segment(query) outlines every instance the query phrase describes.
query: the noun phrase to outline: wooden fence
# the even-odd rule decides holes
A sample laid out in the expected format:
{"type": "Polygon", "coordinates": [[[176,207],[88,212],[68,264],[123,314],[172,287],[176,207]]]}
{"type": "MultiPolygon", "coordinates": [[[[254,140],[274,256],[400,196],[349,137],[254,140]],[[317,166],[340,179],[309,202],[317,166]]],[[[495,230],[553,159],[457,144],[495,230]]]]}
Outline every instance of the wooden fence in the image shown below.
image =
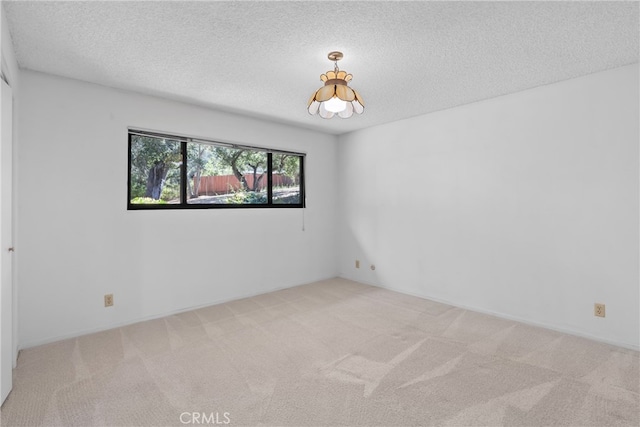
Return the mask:
{"type": "MultiPolygon", "coordinates": [[[[233,175],[222,175],[218,176],[202,176],[200,179],[200,184],[198,196],[207,195],[213,195],[228,194],[240,190],[242,186],[239,180],[233,175]]],[[[290,177],[285,175],[273,174],[273,187],[284,187],[296,185],[290,177]]],[[[258,190],[263,190],[267,184],[267,177],[265,173],[259,183],[258,190]]],[[[253,188],[253,175],[248,173],[245,177],[249,188],[253,188]]],[[[258,180],[260,175],[258,175],[258,180]]]]}

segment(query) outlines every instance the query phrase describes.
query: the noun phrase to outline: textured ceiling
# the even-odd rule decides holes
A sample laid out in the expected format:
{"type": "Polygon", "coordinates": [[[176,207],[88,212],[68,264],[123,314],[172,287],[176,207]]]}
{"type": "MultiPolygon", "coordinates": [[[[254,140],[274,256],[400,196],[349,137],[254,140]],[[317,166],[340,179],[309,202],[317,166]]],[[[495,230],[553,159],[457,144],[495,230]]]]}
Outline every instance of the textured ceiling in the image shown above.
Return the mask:
{"type": "Polygon", "coordinates": [[[20,67],[151,94],[338,134],[526,89],[639,61],[638,2],[165,2],[65,2],[3,1],[20,67]],[[362,96],[367,106],[363,115],[344,120],[337,117],[327,120],[306,113],[306,101],[321,84],[318,76],[333,67],[326,54],[337,49],[346,54],[339,67],[355,75],[351,84],[362,96]]]}

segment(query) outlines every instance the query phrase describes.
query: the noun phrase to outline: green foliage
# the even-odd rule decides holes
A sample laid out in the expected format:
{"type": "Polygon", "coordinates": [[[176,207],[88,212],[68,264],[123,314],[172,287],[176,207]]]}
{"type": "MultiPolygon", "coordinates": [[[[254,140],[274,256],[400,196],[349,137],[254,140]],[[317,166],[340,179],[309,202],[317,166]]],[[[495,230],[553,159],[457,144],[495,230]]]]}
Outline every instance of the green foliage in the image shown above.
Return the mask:
{"type": "Polygon", "coordinates": [[[131,192],[132,197],[137,198],[144,198],[144,196],[146,192],[146,182],[140,182],[140,181],[139,177],[134,177],[132,173],[131,192]]]}
{"type": "Polygon", "coordinates": [[[194,143],[187,143],[187,176],[192,177],[198,173],[204,176],[227,175],[232,173],[230,165],[223,162],[222,159],[217,156],[214,147],[208,144],[194,143]]]}
{"type": "Polygon", "coordinates": [[[253,192],[237,191],[230,197],[226,199],[225,203],[230,204],[267,204],[267,197],[266,193],[262,192],[253,192]]]}
{"type": "Polygon", "coordinates": [[[164,200],[156,200],[152,198],[144,197],[136,197],[131,200],[131,204],[166,204],[168,203],[164,200]]]}
{"type": "Polygon", "coordinates": [[[189,157],[189,174],[198,170],[200,170],[203,176],[209,176],[230,175],[232,171],[230,164],[226,163],[216,152],[216,147],[206,144],[188,143],[189,157]]]}
{"type": "Polygon", "coordinates": [[[160,198],[164,200],[169,200],[179,197],[179,189],[181,157],[181,150],[180,143],[177,141],[152,137],[133,135],[131,141],[131,198],[146,197],[147,183],[150,169],[155,165],[160,163],[168,165],[170,169],[163,184],[160,198]],[[178,188],[177,193],[173,188],[178,188]]]}
{"type": "Polygon", "coordinates": [[[230,167],[233,173],[241,181],[243,176],[246,180],[246,175],[253,174],[254,178],[253,184],[253,188],[249,188],[245,181],[243,183],[245,191],[253,191],[257,190],[257,177],[261,175],[267,168],[267,152],[216,146],[213,148],[216,158],[220,159],[221,163],[230,167]]]}
{"type": "Polygon", "coordinates": [[[275,204],[296,204],[300,203],[300,197],[299,193],[294,193],[292,194],[288,194],[284,196],[278,197],[274,197],[273,202],[275,204]]]}
{"type": "Polygon", "coordinates": [[[294,156],[285,154],[273,154],[272,158],[273,166],[273,172],[281,173],[290,177],[295,181],[299,174],[300,170],[300,159],[298,156],[294,156]]]}
{"type": "Polygon", "coordinates": [[[216,158],[218,158],[221,164],[225,166],[226,172],[235,166],[240,172],[243,172],[256,169],[261,171],[266,169],[266,164],[267,156],[265,152],[259,151],[232,148],[217,146],[212,147],[216,158]]]}
{"type": "Polygon", "coordinates": [[[167,179],[167,184],[163,188],[160,200],[168,201],[175,200],[180,198],[180,188],[177,182],[177,178],[172,180],[167,179]]]}

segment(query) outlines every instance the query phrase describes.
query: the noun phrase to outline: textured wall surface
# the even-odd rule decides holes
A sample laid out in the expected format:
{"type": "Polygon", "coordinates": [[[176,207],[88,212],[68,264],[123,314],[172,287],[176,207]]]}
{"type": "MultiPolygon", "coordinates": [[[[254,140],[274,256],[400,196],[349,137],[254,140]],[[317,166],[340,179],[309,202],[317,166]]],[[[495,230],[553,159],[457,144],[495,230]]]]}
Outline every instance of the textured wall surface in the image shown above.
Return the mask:
{"type": "Polygon", "coordinates": [[[163,314],[335,276],[337,272],[335,253],[335,170],[336,140],[331,136],[224,113],[58,77],[24,71],[20,110],[20,143],[18,184],[20,321],[19,330],[21,347],[163,314]],[[127,211],[127,126],[308,153],[306,172],[307,209],[260,209],[127,211]],[[114,293],[115,307],[103,308],[103,294],[114,293]]]}
{"type": "Polygon", "coordinates": [[[639,148],[638,65],[633,65],[353,133],[339,138],[340,223],[341,273],[347,277],[438,300],[636,348],[639,344],[639,215],[639,148]],[[607,318],[593,317],[593,303],[606,303],[607,318]],[[354,259],[362,260],[362,268],[354,269],[354,259]],[[375,272],[367,268],[370,263],[376,264],[375,272]]]}

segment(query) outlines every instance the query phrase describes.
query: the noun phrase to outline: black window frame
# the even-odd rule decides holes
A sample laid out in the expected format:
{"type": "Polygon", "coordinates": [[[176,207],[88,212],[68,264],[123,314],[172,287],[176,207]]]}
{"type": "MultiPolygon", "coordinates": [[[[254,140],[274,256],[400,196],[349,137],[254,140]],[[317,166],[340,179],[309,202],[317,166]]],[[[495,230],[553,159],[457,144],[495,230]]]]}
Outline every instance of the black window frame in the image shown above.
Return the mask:
{"type": "Polygon", "coordinates": [[[178,209],[254,209],[258,208],[269,209],[274,208],[278,209],[305,208],[306,204],[305,171],[306,153],[295,152],[271,148],[236,144],[204,139],[140,130],[129,128],[128,135],[127,210],[155,210],[178,209]],[[188,152],[187,147],[188,143],[205,144],[230,148],[251,150],[265,152],[267,156],[267,203],[219,204],[212,203],[200,204],[189,204],[187,192],[187,168],[188,152]],[[134,135],[166,139],[179,142],[181,150],[180,181],[180,203],[156,204],[131,204],[131,189],[132,179],[131,175],[132,161],[132,139],[134,135]],[[273,154],[284,154],[298,157],[300,164],[300,203],[273,203],[273,193],[272,158],[273,154]]]}

